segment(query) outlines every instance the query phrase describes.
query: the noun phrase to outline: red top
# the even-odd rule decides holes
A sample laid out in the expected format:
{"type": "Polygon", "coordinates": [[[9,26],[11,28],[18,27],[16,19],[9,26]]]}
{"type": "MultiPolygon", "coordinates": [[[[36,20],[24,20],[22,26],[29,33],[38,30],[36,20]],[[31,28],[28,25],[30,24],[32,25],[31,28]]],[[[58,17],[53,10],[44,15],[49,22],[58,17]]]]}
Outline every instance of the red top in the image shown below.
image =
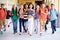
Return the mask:
{"type": "Polygon", "coordinates": [[[40,10],[39,15],[40,19],[43,19],[41,20],[46,21],[48,13],[48,12],[47,8],[40,8],[39,12],[40,10]]]}
{"type": "Polygon", "coordinates": [[[5,13],[4,9],[0,9],[0,19],[5,19],[6,17],[6,11],[5,13]]]}

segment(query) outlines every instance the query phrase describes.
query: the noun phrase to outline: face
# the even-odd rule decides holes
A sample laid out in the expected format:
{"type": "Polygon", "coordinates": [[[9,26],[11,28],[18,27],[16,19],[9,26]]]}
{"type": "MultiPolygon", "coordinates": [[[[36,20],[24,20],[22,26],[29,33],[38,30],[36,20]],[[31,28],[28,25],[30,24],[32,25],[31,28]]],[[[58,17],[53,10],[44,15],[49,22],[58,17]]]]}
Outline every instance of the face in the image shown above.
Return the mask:
{"type": "Polygon", "coordinates": [[[23,5],[20,5],[20,8],[23,9],[23,5]]]}
{"type": "Polygon", "coordinates": [[[44,4],[42,4],[42,8],[45,8],[47,6],[44,4]]]}
{"type": "Polygon", "coordinates": [[[51,9],[54,9],[54,5],[51,5],[51,9]]]}
{"type": "Polygon", "coordinates": [[[38,11],[40,7],[40,6],[38,4],[36,7],[38,11]]]}
{"type": "Polygon", "coordinates": [[[4,5],[2,5],[1,8],[4,8],[4,5]]]}
{"type": "Polygon", "coordinates": [[[25,5],[25,8],[28,8],[28,5],[25,5]]]}
{"type": "Polygon", "coordinates": [[[13,5],[14,10],[16,7],[16,5],[13,5]]]}
{"type": "Polygon", "coordinates": [[[35,7],[39,9],[39,5],[38,5],[35,7]]]}
{"type": "Polygon", "coordinates": [[[29,7],[31,8],[29,9],[32,9],[33,5],[31,3],[29,7]]]}

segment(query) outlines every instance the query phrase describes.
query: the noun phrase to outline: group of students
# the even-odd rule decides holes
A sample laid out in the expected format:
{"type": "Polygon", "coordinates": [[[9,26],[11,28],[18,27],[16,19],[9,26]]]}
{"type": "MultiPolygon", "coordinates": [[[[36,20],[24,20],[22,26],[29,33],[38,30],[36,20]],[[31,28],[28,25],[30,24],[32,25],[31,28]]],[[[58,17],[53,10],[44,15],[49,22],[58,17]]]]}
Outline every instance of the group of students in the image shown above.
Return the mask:
{"type": "MultiPolygon", "coordinates": [[[[16,6],[17,5],[13,5],[12,8],[11,13],[9,10],[8,12],[10,17],[11,17],[13,25],[13,34],[16,34],[17,32],[17,28],[18,18],[19,20],[19,33],[20,31],[19,35],[23,34],[22,33],[22,26],[23,28],[23,32],[25,32],[29,34],[31,37],[34,30],[35,30],[37,34],[38,32],[38,21],[40,24],[40,35],[42,35],[44,27],[46,32],[46,29],[47,31],[46,24],[48,21],[49,19],[51,22],[52,33],[53,35],[56,30],[56,23],[55,25],[57,18],[57,14],[58,16],[56,9],[54,8],[54,4],[51,4],[51,8],[49,9],[50,8],[43,3],[42,3],[40,7],[40,5],[36,5],[35,9],[34,10],[34,6],[31,2],[28,6],[28,4],[20,5],[19,11],[16,6]]],[[[6,17],[7,13],[7,12],[4,8],[4,4],[1,4],[0,13],[0,34],[4,33],[2,31],[2,26],[6,27],[5,22],[6,17]]]]}

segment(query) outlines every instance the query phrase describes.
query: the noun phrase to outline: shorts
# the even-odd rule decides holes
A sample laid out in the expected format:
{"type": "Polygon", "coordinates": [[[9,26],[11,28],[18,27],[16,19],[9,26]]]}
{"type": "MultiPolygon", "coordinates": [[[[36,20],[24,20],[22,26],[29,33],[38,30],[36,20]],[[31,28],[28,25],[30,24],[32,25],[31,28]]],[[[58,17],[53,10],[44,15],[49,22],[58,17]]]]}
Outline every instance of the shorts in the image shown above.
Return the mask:
{"type": "Polygon", "coordinates": [[[46,21],[43,21],[41,18],[40,20],[40,24],[41,26],[45,26],[46,21]]]}
{"type": "Polygon", "coordinates": [[[5,20],[1,20],[0,18],[0,30],[2,27],[2,25],[5,25],[5,20]]]}

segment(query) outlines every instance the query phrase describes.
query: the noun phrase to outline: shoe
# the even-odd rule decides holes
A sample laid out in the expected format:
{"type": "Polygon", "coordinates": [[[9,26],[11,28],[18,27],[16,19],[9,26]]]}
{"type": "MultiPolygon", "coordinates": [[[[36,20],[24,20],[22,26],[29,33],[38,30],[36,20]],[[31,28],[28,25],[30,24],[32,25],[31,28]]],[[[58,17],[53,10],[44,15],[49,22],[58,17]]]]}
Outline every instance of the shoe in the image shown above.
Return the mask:
{"type": "Polygon", "coordinates": [[[45,30],[46,33],[47,29],[47,27],[45,30]]]}
{"type": "Polygon", "coordinates": [[[42,32],[40,32],[40,36],[42,36],[42,32]]]}
{"type": "Polygon", "coordinates": [[[28,34],[31,36],[32,36],[32,34],[28,34]]]}
{"type": "Polygon", "coordinates": [[[21,35],[21,32],[18,34],[21,35]]]}
{"type": "Polygon", "coordinates": [[[51,33],[54,34],[54,31],[51,33]]]}
{"type": "Polygon", "coordinates": [[[10,27],[10,25],[7,26],[10,27]]]}
{"type": "Polygon", "coordinates": [[[55,30],[56,32],[56,29],[55,30]]]}
{"type": "Polygon", "coordinates": [[[12,33],[14,34],[18,33],[16,32],[12,33]]]}
{"type": "Polygon", "coordinates": [[[6,30],[7,29],[4,29],[4,33],[6,30]]]}
{"type": "Polygon", "coordinates": [[[3,35],[3,31],[0,31],[0,34],[3,35]]]}

